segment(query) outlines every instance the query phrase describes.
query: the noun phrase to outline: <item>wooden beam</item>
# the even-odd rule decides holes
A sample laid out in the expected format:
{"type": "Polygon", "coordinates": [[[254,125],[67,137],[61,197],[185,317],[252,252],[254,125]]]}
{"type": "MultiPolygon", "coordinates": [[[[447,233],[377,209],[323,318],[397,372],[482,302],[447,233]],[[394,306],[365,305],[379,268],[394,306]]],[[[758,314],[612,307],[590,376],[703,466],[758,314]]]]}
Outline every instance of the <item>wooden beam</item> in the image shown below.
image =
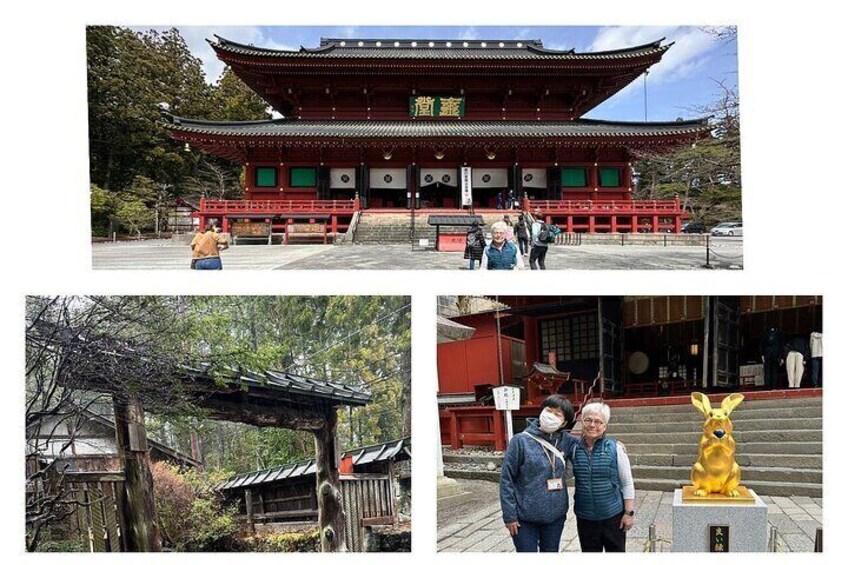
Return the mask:
{"type": "Polygon", "coordinates": [[[248,528],[251,535],[255,535],[256,531],[255,526],[252,491],[249,488],[245,490],[244,496],[245,494],[246,515],[248,524],[248,528]]]}
{"type": "Polygon", "coordinates": [[[121,498],[123,514],[121,522],[124,529],[124,538],[127,551],[134,552],[160,552],[162,547],[153,493],[153,482],[144,421],[144,408],[136,395],[125,399],[113,396],[117,449],[119,458],[123,461],[125,478],[123,492],[121,498]]]}
{"type": "Polygon", "coordinates": [[[345,521],[341,493],[339,489],[339,472],[337,463],[338,459],[336,439],[337,423],[337,415],[334,408],[326,411],[324,425],[318,430],[314,431],[316,454],[316,472],[318,507],[318,516],[321,548],[322,552],[347,552],[345,536],[345,521]]]}

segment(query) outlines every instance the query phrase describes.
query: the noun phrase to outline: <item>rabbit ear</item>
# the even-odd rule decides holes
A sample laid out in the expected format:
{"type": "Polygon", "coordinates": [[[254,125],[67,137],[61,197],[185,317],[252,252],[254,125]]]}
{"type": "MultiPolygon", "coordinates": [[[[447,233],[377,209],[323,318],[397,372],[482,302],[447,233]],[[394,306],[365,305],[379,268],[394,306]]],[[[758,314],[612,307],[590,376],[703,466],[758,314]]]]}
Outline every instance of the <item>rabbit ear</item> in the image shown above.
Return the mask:
{"type": "Polygon", "coordinates": [[[721,405],[722,411],[723,409],[728,416],[744,399],[744,395],[737,393],[733,393],[724,398],[721,405]]]}
{"type": "Polygon", "coordinates": [[[706,416],[708,416],[711,410],[711,405],[708,397],[701,393],[697,392],[693,392],[691,395],[691,400],[693,405],[706,416]]]}

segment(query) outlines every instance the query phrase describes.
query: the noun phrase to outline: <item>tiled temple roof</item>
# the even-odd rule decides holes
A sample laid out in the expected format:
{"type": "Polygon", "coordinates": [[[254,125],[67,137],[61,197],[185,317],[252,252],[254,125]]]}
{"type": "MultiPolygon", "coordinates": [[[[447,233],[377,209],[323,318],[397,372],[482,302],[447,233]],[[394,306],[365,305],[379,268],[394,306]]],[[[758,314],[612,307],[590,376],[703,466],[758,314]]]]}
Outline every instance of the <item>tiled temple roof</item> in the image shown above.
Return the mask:
{"type": "Polygon", "coordinates": [[[664,53],[672,44],[661,45],[664,38],[647,44],[623,49],[593,52],[577,52],[573,49],[565,50],[546,49],[541,40],[440,40],[424,39],[420,40],[398,39],[350,39],[322,38],[319,47],[313,48],[302,47],[298,50],[287,50],[263,48],[234,42],[216,35],[216,41],[208,41],[217,51],[237,55],[280,58],[329,59],[433,59],[458,60],[472,59],[487,60],[624,60],[664,53]]]}

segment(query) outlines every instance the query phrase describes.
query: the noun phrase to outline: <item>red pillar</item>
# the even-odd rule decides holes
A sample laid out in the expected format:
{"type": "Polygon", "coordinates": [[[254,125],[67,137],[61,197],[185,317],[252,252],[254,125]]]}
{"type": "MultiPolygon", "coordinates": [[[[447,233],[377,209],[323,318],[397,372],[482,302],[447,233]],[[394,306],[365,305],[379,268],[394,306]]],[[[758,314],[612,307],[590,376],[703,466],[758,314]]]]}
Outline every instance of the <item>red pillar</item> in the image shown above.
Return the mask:
{"type": "Polygon", "coordinates": [[[338,219],[337,217],[334,213],[331,217],[331,232],[336,233],[337,233],[338,229],[338,219]]]}
{"type": "Polygon", "coordinates": [[[458,418],[456,412],[452,411],[449,411],[450,417],[450,441],[452,449],[460,449],[462,446],[459,435],[459,431],[458,418]]]}
{"type": "Polygon", "coordinates": [[[589,218],[589,233],[592,234],[596,233],[595,227],[596,219],[594,213],[590,213],[589,218]]]}
{"type": "Polygon", "coordinates": [[[658,233],[659,231],[659,216],[655,214],[652,217],[652,233],[658,233]]]}
{"type": "Polygon", "coordinates": [[[223,216],[222,219],[222,231],[225,232],[229,232],[230,230],[230,224],[229,219],[227,216],[223,216]]]}
{"type": "Polygon", "coordinates": [[[574,225],[573,218],[573,217],[570,213],[567,217],[567,233],[574,233],[574,228],[573,223],[574,225]]]}
{"type": "Polygon", "coordinates": [[[618,226],[617,225],[617,216],[613,214],[610,219],[610,232],[613,233],[617,233],[618,226]]]}
{"type": "Polygon", "coordinates": [[[682,226],[681,217],[680,215],[675,215],[674,220],[674,229],[675,233],[681,233],[682,226]]]}
{"type": "Polygon", "coordinates": [[[638,216],[634,214],[634,215],[631,216],[631,233],[638,233],[638,216]]]}
{"type": "Polygon", "coordinates": [[[506,448],[504,417],[502,412],[497,410],[492,410],[493,421],[494,441],[496,451],[504,451],[506,448]]]}

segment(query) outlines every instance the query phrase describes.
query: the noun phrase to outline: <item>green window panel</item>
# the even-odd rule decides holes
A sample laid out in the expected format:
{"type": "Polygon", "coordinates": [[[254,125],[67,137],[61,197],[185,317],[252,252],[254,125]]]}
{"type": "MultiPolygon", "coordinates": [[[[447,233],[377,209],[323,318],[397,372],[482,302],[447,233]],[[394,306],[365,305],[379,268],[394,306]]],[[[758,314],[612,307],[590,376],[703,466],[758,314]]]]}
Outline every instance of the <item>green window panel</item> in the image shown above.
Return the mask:
{"type": "Polygon", "coordinates": [[[621,187],[621,172],[620,168],[614,167],[601,167],[599,171],[600,187],[621,187]]]}
{"type": "Polygon", "coordinates": [[[313,167],[292,167],[290,170],[290,187],[313,187],[317,186],[317,169],[313,167]]]}
{"type": "Polygon", "coordinates": [[[255,187],[277,187],[277,167],[256,167],[255,172],[255,187]]]}
{"type": "Polygon", "coordinates": [[[562,187],[585,187],[588,185],[587,178],[587,172],[586,168],[580,167],[563,167],[561,173],[562,187]]]}

